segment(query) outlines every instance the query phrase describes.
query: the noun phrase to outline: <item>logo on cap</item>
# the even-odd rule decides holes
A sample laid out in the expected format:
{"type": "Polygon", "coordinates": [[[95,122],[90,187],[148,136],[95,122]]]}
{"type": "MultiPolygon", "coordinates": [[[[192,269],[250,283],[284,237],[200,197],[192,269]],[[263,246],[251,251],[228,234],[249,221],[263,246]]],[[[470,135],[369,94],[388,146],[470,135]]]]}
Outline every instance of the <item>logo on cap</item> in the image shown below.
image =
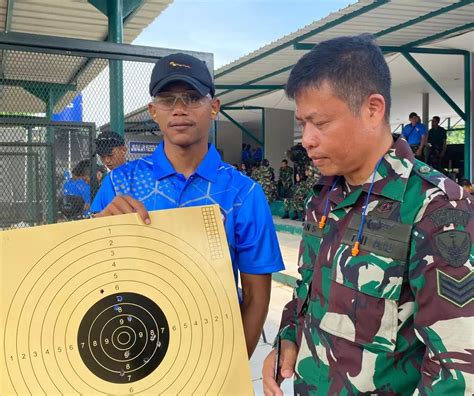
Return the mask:
{"type": "Polygon", "coordinates": [[[175,67],[182,67],[189,68],[190,70],[191,66],[190,65],[182,64],[177,63],[173,61],[170,61],[169,64],[170,66],[175,67]]]}

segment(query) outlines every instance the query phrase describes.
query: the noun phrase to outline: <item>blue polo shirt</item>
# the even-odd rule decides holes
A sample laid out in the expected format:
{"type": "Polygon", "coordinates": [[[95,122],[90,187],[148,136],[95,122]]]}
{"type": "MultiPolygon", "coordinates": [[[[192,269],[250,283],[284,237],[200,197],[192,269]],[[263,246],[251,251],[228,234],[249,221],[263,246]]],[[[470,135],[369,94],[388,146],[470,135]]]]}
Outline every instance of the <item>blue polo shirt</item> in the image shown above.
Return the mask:
{"type": "Polygon", "coordinates": [[[224,219],[224,224],[233,266],[235,280],[239,271],[250,274],[265,274],[283,270],[284,266],[268,203],[260,185],[228,164],[223,162],[215,147],[211,144],[206,155],[194,173],[187,179],[181,174],[177,173],[165,155],[163,141],[151,156],[147,156],[127,163],[113,170],[104,179],[91,207],[92,213],[101,211],[118,195],[129,195],[143,203],[147,211],[214,204],[218,204],[224,219]]]}
{"type": "Polygon", "coordinates": [[[418,123],[414,126],[410,123],[410,124],[405,125],[402,131],[402,134],[410,145],[419,145],[421,142],[422,137],[427,134],[426,128],[424,124],[418,123]]]}
{"type": "MultiPolygon", "coordinates": [[[[85,180],[81,179],[73,179],[71,178],[65,182],[63,188],[63,194],[66,195],[81,196],[84,200],[84,204],[90,204],[90,199],[91,193],[90,186],[85,180]]],[[[88,209],[82,213],[86,216],[90,214],[88,209]]]]}

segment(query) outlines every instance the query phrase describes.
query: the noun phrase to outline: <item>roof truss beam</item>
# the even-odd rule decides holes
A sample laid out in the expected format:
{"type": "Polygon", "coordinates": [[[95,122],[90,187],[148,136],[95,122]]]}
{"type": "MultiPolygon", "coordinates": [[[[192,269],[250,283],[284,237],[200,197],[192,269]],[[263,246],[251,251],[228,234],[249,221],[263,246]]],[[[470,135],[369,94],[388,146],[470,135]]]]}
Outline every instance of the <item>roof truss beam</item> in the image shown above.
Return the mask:
{"type": "MultiPolygon", "coordinates": [[[[142,5],[143,0],[127,0],[122,2],[122,14],[124,19],[126,18],[142,5]]],[[[96,8],[102,13],[107,16],[111,13],[111,8],[113,8],[113,5],[111,5],[109,0],[88,0],[88,2],[96,8]]],[[[117,0],[113,0],[114,2],[117,0]]]]}
{"type": "MultiPolygon", "coordinates": [[[[379,46],[386,53],[395,52],[403,53],[401,52],[448,55],[462,55],[466,56],[470,53],[467,51],[456,49],[431,48],[421,47],[413,47],[408,45],[404,46],[379,46]]],[[[261,77],[255,79],[246,83],[257,82],[261,80],[287,71],[294,67],[294,63],[286,67],[273,72],[261,77]]],[[[315,44],[309,43],[294,43],[292,47],[296,50],[311,50],[315,44]]],[[[252,95],[249,97],[245,97],[227,104],[225,105],[229,105],[241,102],[255,97],[257,95],[252,95]]],[[[453,29],[439,33],[436,38],[440,38],[453,33],[453,29]]],[[[456,30],[466,30],[466,26],[474,27],[474,22],[460,27],[456,28],[456,30]]],[[[218,97],[233,91],[230,89],[217,95],[218,97]]],[[[422,41],[431,41],[431,37],[435,36],[430,36],[422,41]]]]}
{"type": "Polygon", "coordinates": [[[304,40],[324,31],[329,29],[360,15],[362,15],[380,6],[389,2],[389,0],[375,0],[374,2],[348,14],[342,16],[336,19],[297,37],[287,42],[281,44],[241,63],[219,73],[214,77],[219,78],[233,71],[241,68],[258,60],[266,57],[282,49],[289,47],[295,43],[304,40]]]}
{"type": "MultiPolygon", "coordinates": [[[[21,33],[14,32],[6,33],[0,32],[0,49],[8,49],[20,51],[40,52],[94,58],[139,61],[150,61],[155,62],[159,59],[178,50],[133,45],[127,44],[119,44],[107,42],[52,36],[21,33]]],[[[212,64],[212,56],[208,53],[192,51],[183,51],[205,61],[207,65],[212,64]]]]}
{"type": "Polygon", "coordinates": [[[374,34],[375,37],[380,37],[416,24],[429,19],[470,4],[473,3],[473,0],[463,0],[458,2],[431,12],[418,17],[395,26],[386,29],[381,31],[374,34]]]}
{"type": "Polygon", "coordinates": [[[276,91],[272,89],[269,90],[267,90],[253,94],[243,98],[240,98],[225,104],[225,106],[231,106],[238,103],[241,103],[242,101],[252,99],[265,94],[276,91]]]}
{"type": "Polygon", "coordinates": [[[448,104],[461,118],[466,119],[466,115],[452,99],[421,65],[407,52],[401,52],[405,58],[417,71],[432,87],[448,104]]]}
{"type": "MultiPolygon", "coordinates": [[[[427,54],[450,55],[464,55],[469,53],[468,51],[457,49],[432,48],[420,47],[413,47],[406,45],[402,46],[379,46],[381,50],[385,53],[396,52],[400,53],[403,52],[416,53],[427,54]]],[[[309,43],[294,43],[294,50],[311,50],[315,44],[309,43]]]]}
{"type": "Polygon", "coordinates": [[[259,145],[263,146],[263,141],[259,140],[252,132],[246,128],[227,113],[225,110],[221,109],[220,112],[223,115],[233,124],[238,128],[245,134],[248,136],[259,145]]]}
{"type": "Polygon", "coordinates": [[[13,15],[14,1],[16,0],[7,0],[6,18],[5,23],[5,32],[9,32],[11,28],[11,26],[13,15]]]}
{"type": "Polygon", "coordinates": [[[474,28],[474,23],[467,23],[467,24],[456,27],[436,34],[426,37],[422,39],[411,42],[406,44],[406,46],[416,46],[431,42],[436,40],[440,38],[443,38],[459,32],[466,31],[470,30],[474,28]]]}
{"type": "MultiPolygon", "coordinates": [[[[280,49],[284,48],[288,45],[293,45],[294,50],[309,50],[315,45],[310,43],[302,43],[301,41],[330,28],[334,26],[329,24],[338,24],[346,21],[364,13],[369,10],[362,8],[351,14],[349,19],[347,14],[319,28],[313,30],[292,40],[244,62],[220,73],[215,76],[217,78],[230,72],[253,62],[254,61],[278,51],[280,49]]],[[[373,35],[376,37],[380,37],[393,32],[399,30],[459,8],[471,4],[474,0],[462,0],[457,3],[439,9],[387,29],[378,32],[373,35]]],[[[458,27],[412,42],[400,47],[400,50],[395,50],[397,47],[386,47],[394,50],[386,52],[400,52],[410,47],[410,52],[419,53],[442,53],[440,52],[427,52],[428,50],[439,51],[436,49],[425,49],[417,48],[412,51],[413,47],[425,43],[456,33],[460,31],[472,29],[474,27],[474,23],[468,23],[468,24],[458,27]]],[[[295,65],[291,65],[247,82],[244,84],[251,84],[281,73],[289,70],[295,65]]],[[[448,50],[442,54],[451,54],[464,55],[464,52],[457,53],[458,50],[448,50]]],[[[234,90],[230,89],[226,91],[219,93],[218,96],[222,96],[234,90]]],[[[370,5],[375,5],[379,6],[387,2],[375,2],[370,5]]]]}
{"type": "Polygon", "coordinates": [[[76,91],[76,85],[70,84],[51,83],[38,81],[26,80],[2,79],[0,84],[3,86],[13,86],[20,87],[24,89],[45,103],[45,104],[50,103],[54,107],[62,97],[64,95],[69,91],[76,91]]]}

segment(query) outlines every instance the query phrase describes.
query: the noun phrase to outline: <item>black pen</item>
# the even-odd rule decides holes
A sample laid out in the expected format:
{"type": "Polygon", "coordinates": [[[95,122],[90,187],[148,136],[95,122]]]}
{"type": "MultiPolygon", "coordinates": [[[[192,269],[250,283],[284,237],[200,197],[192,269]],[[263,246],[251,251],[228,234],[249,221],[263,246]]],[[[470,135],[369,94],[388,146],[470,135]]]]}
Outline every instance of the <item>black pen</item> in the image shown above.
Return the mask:
{"type": "Polygon", "coordinates": [[[279,384],[280,384],[282,379],[281,374],[280,358],[281,352],[281,339],[280,335],[277,335],[275,350],[275,368],[274,375],[275,381],[279,384]]]}

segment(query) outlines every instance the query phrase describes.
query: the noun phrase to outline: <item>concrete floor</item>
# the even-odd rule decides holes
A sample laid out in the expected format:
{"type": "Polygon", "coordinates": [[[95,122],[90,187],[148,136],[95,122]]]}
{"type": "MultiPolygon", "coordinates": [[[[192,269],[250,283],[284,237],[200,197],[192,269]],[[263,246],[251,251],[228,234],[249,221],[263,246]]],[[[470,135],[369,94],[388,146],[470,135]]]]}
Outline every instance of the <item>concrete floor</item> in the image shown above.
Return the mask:
{"type": "MultiPolygon", "coordinates": [[[[251,359],[251,372],[253,381],[254,389],[256,395],[263,395],[262,380],[261,372],[263,361],[267,355],[272,350],[271,345],[277,333],[280,322],[282,310],[286,303],[291,300],[293,289],[274,281],[272,283],[272,292],[268,315],[264,327],[265,332],[268,343],[267,344],[261,339],[251,359]]],[[[289,275],[297,277],[297,261],[300,236],[283,232],[277,232],[283,259],[286,267],[285,273],[289,275]]],[[[282,385],[282,389],[285,395],[293,395],[293,380],[286,380],[282,385]]]]}
{"type": "MultiPolygon", "coordinates": [[[[272,292],[271,301],[267,318],[264,328],[268,343],[267,344],[261,339],[250,361],[251,367],[251,371],[255,394],[258,395],[263,395],[262,378],[261,371],[264,359],[271,350],[271,344],[276,336],[280,321],[283,306],[292,298],[292,290],[289,286],[282,285],[276,282],[272,282],[272,292]]],[[[293,383],[291,380],[287,380],[281,385],[285,395],[289,395],[293,394],[293,383]]]]}

